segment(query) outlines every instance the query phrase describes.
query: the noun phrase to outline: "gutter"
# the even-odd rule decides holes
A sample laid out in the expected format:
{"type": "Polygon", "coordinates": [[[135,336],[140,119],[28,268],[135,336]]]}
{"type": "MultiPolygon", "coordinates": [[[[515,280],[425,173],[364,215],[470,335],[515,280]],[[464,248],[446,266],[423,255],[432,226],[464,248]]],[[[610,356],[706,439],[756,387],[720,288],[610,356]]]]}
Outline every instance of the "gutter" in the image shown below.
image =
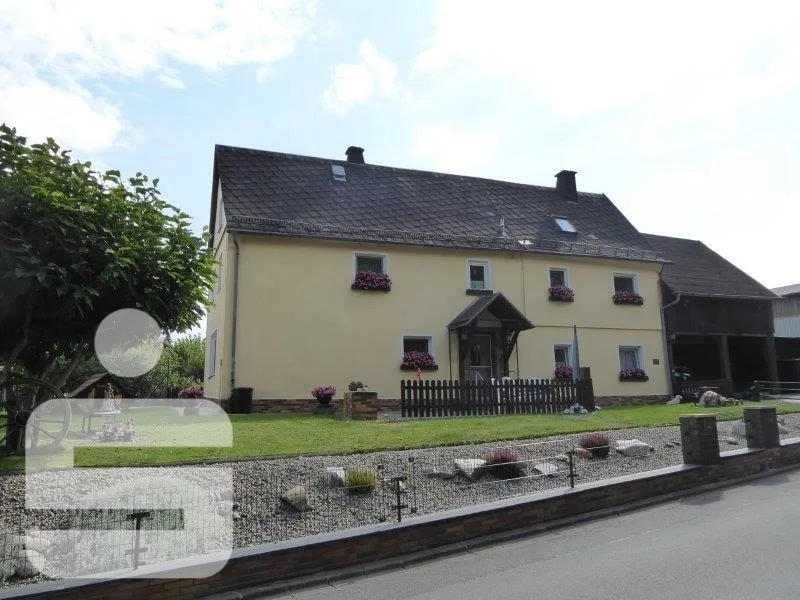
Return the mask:
{"type": "Polygon", "coordinates": [[[240,249],[237,238],[231,233],[235,248],[235,252],[233,276],[233,311],[232,322],[231,345],[231,394],[235,386],[236,352],[237,323],[238,303],[238,289],[239,275],[240,249]]]}

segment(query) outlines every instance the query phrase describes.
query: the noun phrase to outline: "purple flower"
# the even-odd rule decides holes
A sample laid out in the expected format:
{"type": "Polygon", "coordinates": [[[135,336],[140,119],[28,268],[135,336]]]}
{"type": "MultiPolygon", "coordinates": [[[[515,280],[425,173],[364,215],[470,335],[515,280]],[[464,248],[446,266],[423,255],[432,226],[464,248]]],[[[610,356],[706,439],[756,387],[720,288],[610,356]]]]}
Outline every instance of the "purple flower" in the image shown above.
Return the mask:
{"type": "Polygon", "coordinates": [[[352,287],[353,289],[368,290],[391,291],[391,279],[387,276],[383,274],[371,271],[359,271],[356,274],[352,287]]]}
{"type": "Polygon", "coordinates": [[[570,302],[574,301],[574,291],[570,288],[564,285],[556,285],[549,288],[549,298],[552,300],[570,302]]]}
{"type": "Polygon", "coordinates": [[[335,395],[336,391],[336,387],[329,385],[321,385],[316,387],[311,391],[312,395],[318,400],[321,398],[331,398],[335,395]]]}
{"type": "Polygon", "coordinates": [[[428,352],[410,351],[404,354],[402,361],[402,367],[410,369],[415,368],[417,369],[422,368],[436,367],[437,366],[432,356],[428,352]]]}
{"type": "Polygon", "coordinates": [[[572,379],[573,373],[572,368],[569,364],[563,363],[558,363],[555,368],[555,379],[572,379]]]}
{"type": "Polygon", "coordinates": [[[189,386],[191,387],[184,388],[178,392],[178,398],[204,398],[204,390],[202,386],[189,386]]]}
{"type": "Polygon", "coordinates": [[[646,379],[647,375],[645,371],[639,368],[635,368],[631,369],[626,369],[619,372],[619,381],[636,379],[637,380],[642,379],[646,379]]]}
{"type": "Polygon", "coordinates": [[[639,305],[643,304],[643,298],[639,294],[624,290],[615,292],[612,298],[615,304],[632,304],[639,305]]]}

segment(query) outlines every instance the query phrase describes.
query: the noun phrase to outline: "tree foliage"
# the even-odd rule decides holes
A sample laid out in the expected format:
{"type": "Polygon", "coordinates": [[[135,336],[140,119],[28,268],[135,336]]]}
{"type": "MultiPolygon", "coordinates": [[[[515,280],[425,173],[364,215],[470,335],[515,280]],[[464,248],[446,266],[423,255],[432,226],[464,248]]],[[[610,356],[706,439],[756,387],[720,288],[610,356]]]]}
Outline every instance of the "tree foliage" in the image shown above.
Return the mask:
{"type": "Polygon", "coordinates": [[[54,140],[32,145],[4,124],[0,128],[0,331],[0,361],[21,364],[30,372],[39,374],[59,356],[90,354],[95,329],[104,318],[120,308],[137,308],[150,314],[164,331],[183,331],[197,324],[203,313],[213,279],[214,260],[207,247],[207,230],[200,238],[190,231],[189,216],[163,200],[154,180],[141,173],[124,180],[118,171],[97,172],[88,163],[72,159],[70,151],[62,150],[54,140]]]}

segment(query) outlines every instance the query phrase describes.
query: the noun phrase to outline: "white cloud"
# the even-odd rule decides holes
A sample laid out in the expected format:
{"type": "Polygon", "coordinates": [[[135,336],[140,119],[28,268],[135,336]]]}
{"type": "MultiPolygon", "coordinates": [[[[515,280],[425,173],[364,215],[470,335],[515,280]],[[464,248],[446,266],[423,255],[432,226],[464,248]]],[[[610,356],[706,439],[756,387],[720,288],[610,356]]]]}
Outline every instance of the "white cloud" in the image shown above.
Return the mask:
{"type": "Polygon", "coordinates": [[[800,7],[789,3],[767,3],[755,11],[737,3],[675,3],[654,10],[651,4],[612,2],[537,3],[505,1],[488,10],[476,2],[444,0],[438,6],[432,36],[426,41],[406,82],[421,106],[433,112],[438,106],[449,123],[414,137],[414,151],[434,168],[464,169],[473,156],[481,156],[474,174],[548,185],[554,173],[563,168],[578,170],[579,189],[606,193],[641,231],[697,238],[770,287],[800,281],[800,271],[786,258],[796,254],[792,226],[800,217],[800,177],[792,163],[800,153],[800,127],[795,100],[800,93],[800,39],[794,31],[800,7]],[[465,151],[457,132],[468,132],[473,139],[492,141],[487,150],[465,151]]]}
{"type": "MultiPolygon", "coordinates": [[[[16,120],[15,125],[22,129],[19,113],[31,112],[27,120],[35,122],[38,114],[21,102],[46,88],[54,92],[61,107],[77,107],[79,125],[72,125],[72,113],[63,113],[60,121],[48,118],[48,110],[43,113],[50,127],[48,134],[77,149],[98,149],[115,145],[123,134],[124,123],[106,96],[97,97],[90,83],[110,79],[129,79],[152,75],[164,85],[179,89],[185,86],[178,72],[179,66],[189,66],[212,72],[235,65],[251,65],[260,70],[293,53],[298,42],[310,34],[316,9],[316,0],[261,0],[170,2],[159,0],[140,0],[121,17],[117,4],[101,0],[87,0],[79,4],[41,0],[14,0],[0,4],[0,65],[5,71],[0,97],[7,97],[0,105],[0,120],[16,120]],[[75,133],[86,128],[99,131],[96,135],[75,133]]],[[[39,110],[48,103],[41,99],[35,106],[39,110]]]]}
{"type": "Polygon", "coordinates": [[[469,170],[490,160],[498,149],[498,133],[486,129],[472,128],[451,123],[438,123],[422,127],[415,132],[411,153],[413,158],[438,171],[476,175],[469,170]]]}
{"type": "Polygon", "coordinates": [[[34,77],[16,76],[6,68],[0,67],[0,120],[17,128],[19,134],[28,138],[32,142],[39,142],[48,137],[54,137],[62,146],[89,151],[98,151],[113,145],[127,126],[116,107],[102,99],[93,98],[85,89],[74,85],[62,87],[52,85],[45,81],[34,77]]]}
{"type": "Polygon", "coordinates": [[[659,108],[695,113],[716,105],[723,114],[765,93],[757,88],[767,86],[770,94],[795,79],[798,42],[792,24],[800,14],[800,9],[782,4],[784,14],[777,18],[776,11],[764,7],[756,12],[743,5],[714,3],[671,4],[658,10],[646,3],[613,2],[541,3],[506,1],[490,12],[477,3],[447,0],[441,3],[435,22],[435,34],[414,62],[417,75],[448,73],[470,78],[474,83],[494,81],[544,103],[555,115],[578,116],[646,101],[658,104],[659,108]],[[773,52],[782,57],[777,69],[743,78],[738,67],[752,49],[769,41],[775,45],[773,52]]]}
{"type": "Polygon", "coordinates": [[[364,40],[359,47],[359,54],[360,62],[356,64],[340,64],[335,67],[332,82],[323,94],[323,104],[330,110],[340,115],[346,114],[348,110],[357,104],[364,103],[370,100],[375,96],[386,97],[395,96],[399,90],[397,79],[397,66],[379,52],[375,46],[370,41],[364,40]]]}
{"type": "Polygon", "coordinates": [[[164,85],[174,89],[186,89],[186,84],[180,79],[176,70],[172,69],[167,69],[162,73],[155,78],[164,85]]]}

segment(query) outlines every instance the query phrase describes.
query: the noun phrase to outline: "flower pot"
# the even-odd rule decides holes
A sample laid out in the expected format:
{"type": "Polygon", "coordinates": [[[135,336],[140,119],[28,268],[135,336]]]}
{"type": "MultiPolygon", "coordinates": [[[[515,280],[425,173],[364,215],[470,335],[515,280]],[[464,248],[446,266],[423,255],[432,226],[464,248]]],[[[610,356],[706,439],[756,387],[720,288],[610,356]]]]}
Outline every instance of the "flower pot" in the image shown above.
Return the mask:
{"type": "Polygon", "coordinates": [[[323,406],[327,406],[331,401],[332,400],[332,396],[320,396],[318,399],[319,404],[323,406]]]}

